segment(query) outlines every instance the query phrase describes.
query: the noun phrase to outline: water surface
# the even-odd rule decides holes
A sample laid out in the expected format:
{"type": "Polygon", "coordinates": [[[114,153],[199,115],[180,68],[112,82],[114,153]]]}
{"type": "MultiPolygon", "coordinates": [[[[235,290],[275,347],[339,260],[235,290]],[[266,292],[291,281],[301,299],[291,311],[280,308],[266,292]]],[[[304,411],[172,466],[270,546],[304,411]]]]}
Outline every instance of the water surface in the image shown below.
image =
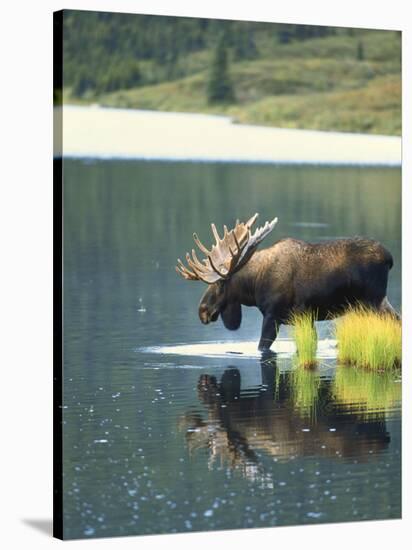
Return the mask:
{"type": "MultiPolygon", "coordinates": [[[[321,344],[319,369],[311,373],[294,369],[293,350],[287,353],[289,333],[284,326],[280,333],[282,353],[269,361],[262,361],[252,348],[259,338],[261,318],[257,310],[245,308],[242,326],[236,333],[226,331],[220,322],[203,327],[197,318],[197,304],[205,285],[182,280],[174,271],[175,260],[191,249],[193,230],[208,244],[211,220],[221,227],[260,211],[260,221],[279,216],[279,222],[267,245],[287,235],[316,242],[336,237],[362,235],[380,240],[395,256],[388,289],[390,302],[401,309],[400,171],[396,169],[289,167],[245,165],[122,161],[88,161],[64,159],[64,533],[66,538],[97,537],[391,518],[400,517],[400,375],[381,375],[337,366],[329,344],[321,344]]],[[[322,342],[333,340],[333,324],[317,324],[322,342]]]]}

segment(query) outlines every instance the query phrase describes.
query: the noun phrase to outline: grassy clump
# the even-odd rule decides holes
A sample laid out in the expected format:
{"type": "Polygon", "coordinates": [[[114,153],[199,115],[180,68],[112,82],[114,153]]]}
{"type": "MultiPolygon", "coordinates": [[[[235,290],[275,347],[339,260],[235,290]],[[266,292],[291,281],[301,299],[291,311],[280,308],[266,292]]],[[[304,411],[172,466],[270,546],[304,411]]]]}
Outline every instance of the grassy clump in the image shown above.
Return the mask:
{"type": "Polygon", "coordinates": [[[379,414],[382,410],[387,411],[391,410],[399,404],[401,400],[401,385],[396,379],[394,373],[390,371],[379,373],[372,372],[364,369],[350,368],[339,366],[336,371],[333,386],[333,392],[337,403],[347,407],[354,411],[363,412],[368,415],[379,414]]]}
{"type": "Polygon", "coordinates": [[[343,317],[336,322],[336,336],[338,343],[338,362],[369,368],[373,370],[386,370],[401,365],[401,322],[388,314],[381,314],[362,307],[357,307],[352,309],[343,317]]]}
{"type": "Polygon", "coordinates": [[[295,313],[289,322],[293,325],[293,337],[295,341],[297,350],[297,365],[305,367],[312,367],[316,366],[317,336],[316,330],[314,324],[315,318],[312,312],[306,312],[302,313],[295,313]]]}

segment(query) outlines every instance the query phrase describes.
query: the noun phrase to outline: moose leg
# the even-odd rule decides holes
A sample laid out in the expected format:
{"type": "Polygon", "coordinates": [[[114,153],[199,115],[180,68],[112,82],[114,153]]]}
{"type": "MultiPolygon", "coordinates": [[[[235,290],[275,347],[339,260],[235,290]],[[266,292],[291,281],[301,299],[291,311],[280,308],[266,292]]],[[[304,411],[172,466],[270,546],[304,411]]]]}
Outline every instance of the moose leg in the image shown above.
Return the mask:
{"type": "Polygon", "coordinates": [[[380,312],[389,314],[396,318],[397,320],[401,320],[400,316],[390,303],[386,296],[382,301],[380,305],[379,310],[380,312]]]}
{"type": "Polygon", "coordinates": [[[276,339],[278,328],[275,317],[269,314],[264,316],[262,327],[261,336],[259,343],[258,349],[261,351],[265,351],[269,350],[275,339],[276,339]]]}

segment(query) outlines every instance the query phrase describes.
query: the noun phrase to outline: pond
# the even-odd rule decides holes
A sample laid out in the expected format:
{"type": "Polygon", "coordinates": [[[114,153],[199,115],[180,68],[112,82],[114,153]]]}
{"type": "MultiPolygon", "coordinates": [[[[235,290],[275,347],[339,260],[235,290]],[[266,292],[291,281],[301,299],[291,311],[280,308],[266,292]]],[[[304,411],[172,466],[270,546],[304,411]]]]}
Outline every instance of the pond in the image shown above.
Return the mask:
{"type": "MultiPolygon", "coordinates": [[[[242,327],[236,332],[228,332],[220,322],[204,326],[198,320],[197,305],[205,286],[201,283],[182,280],[175,272],[175,261],[193,247],[193,230],[206,245],[211,242],[210,221],[221,227],[260,212],[260,223],[278,216],[279,223],[262,247],[287,236],[318,242],[336,237],[362,235],[378,239],[393,253],[394,266],[390,273],[388,296],[395,309],[401,309],[401,174],[398,168],[313,167],[242,164],[64,159],[64,376],[63,431],[64,453],[64,538],[77,538],[181,532],[376,519],[401,517],[401,386],[399,374],[377,374],[337,365],[332,353],[323,353],[317,370],[309,372],[294,369],[292,353],[280,353],[268,362],[260,359],[253,346],[260,336],[261,316],[257,309],[244,308],[242,327]]],[[[317,324],[321,341],[333,340],[333,323],[317,324]]],[[[279,345],[287,346],[289,330],[282,326],[279,345]]]]}

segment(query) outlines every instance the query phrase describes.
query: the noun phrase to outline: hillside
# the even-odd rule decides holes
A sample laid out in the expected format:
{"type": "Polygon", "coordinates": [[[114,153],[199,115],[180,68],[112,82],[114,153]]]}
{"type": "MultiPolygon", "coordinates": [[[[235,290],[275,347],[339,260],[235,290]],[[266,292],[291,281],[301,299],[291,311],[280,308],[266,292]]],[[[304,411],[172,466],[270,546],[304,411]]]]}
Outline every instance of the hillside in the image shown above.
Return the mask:
{"type": "Polygon", "coordinates": [[[222,21],[68,11],[64,16],[65,73],[63,101],[67,103],[97,103],[108,106],[171,111],[217,113],[232,116],[236,122],[294,128],[303,128],[397,135],[401,134],[401,75],[400,32],[380,31],[222,21]],[[229,100],[211,103],[208,91],[218,42],[227,52],[227,71],[225,75],[230,81],[235,96],[229,100]]]}

